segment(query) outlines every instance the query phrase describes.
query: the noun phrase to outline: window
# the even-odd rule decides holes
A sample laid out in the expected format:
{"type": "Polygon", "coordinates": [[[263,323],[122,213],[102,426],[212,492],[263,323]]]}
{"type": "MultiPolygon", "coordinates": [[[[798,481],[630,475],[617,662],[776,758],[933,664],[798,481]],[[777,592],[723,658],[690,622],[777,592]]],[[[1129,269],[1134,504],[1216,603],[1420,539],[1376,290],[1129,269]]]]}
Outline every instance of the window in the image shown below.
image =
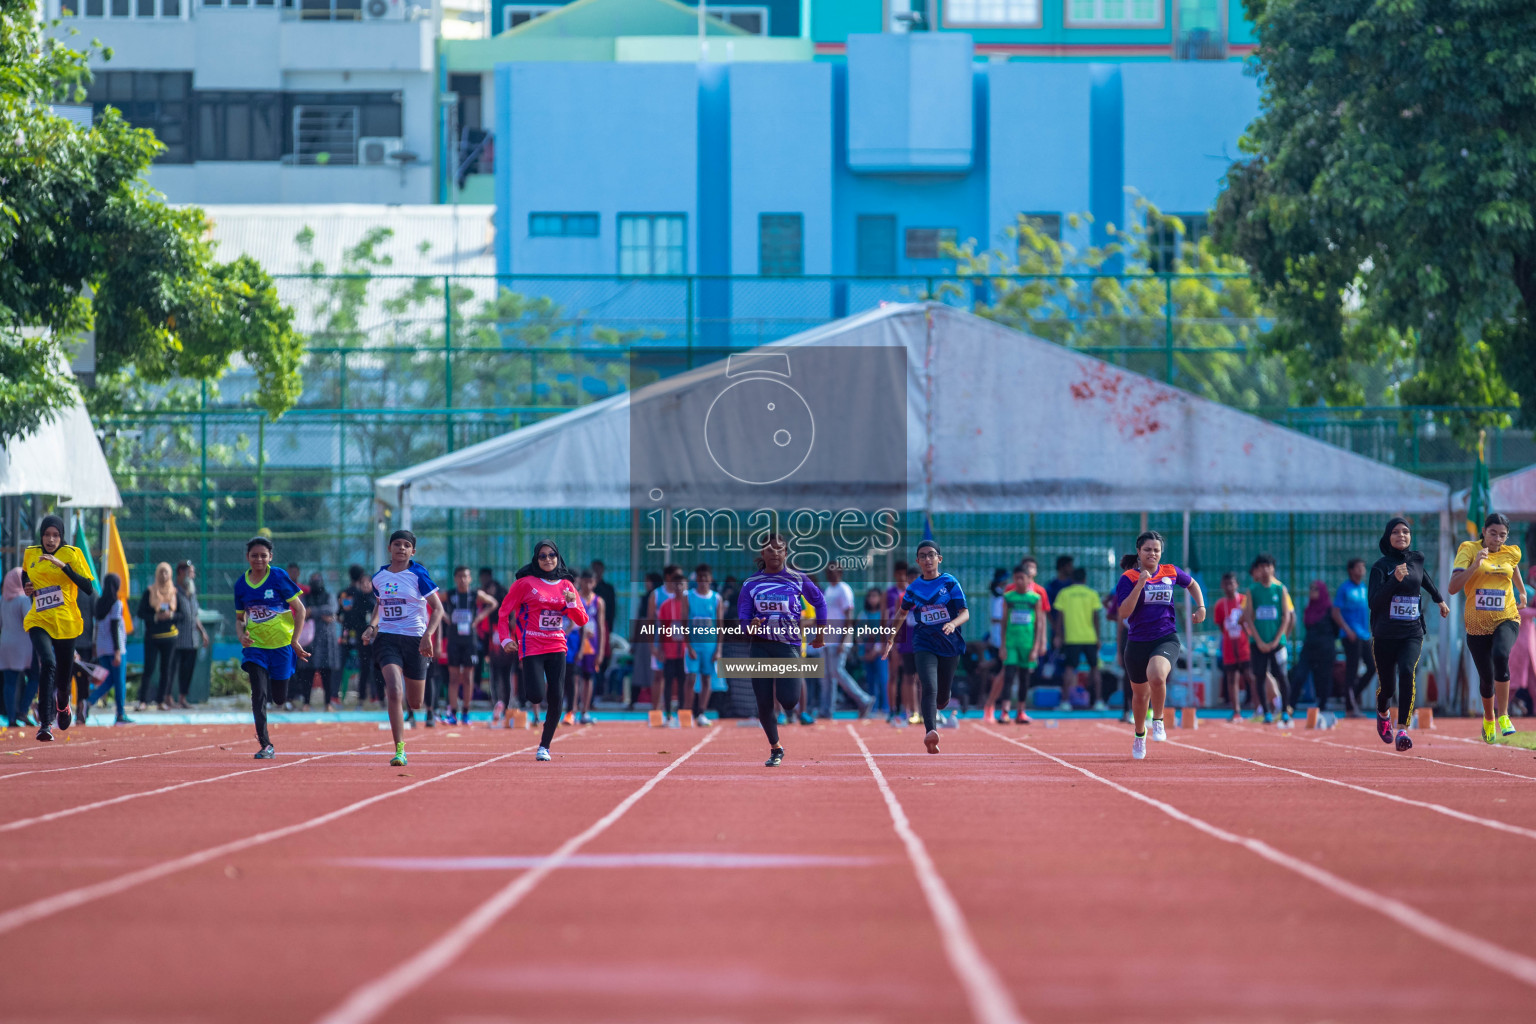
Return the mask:
{"type": "Polygon", "coordinates": [[[109,16],[117,18],[181,18],[181,0],[60,0],[60,16],[66,18],[81,16],[91,18],[100,18],[109,16]]]}
{"type": "Polygon", "coordinates": [[[801,276],[804,272],[803,243],[803,216],[799,214],[776,214],[766,213],[759,216],[759,274],[766,276],[801,276]]]}
{"type": "Polygon", "coordinates": [[[483,127],[482,80],[480,75],[457,74],[448,76],[448,91],[457,96],[457,105],[458,127],[461,131],[469,128],[478,129],[483,127]]]}
{"type": "Polygon", "coordinates": [[[284,153],[296,163],[308,165],[355,165],[357,161],[357,139],[367,137],[401,137],[403,120],[400,93],[380,92],[373,93],[284,93],[283,138],[284,153]]]}
{"type": "Polygon", "coordinates": [[[195,153],[198,161],[278,161],[282,154],[282,96],[278,93],[238,92],[200,92],[196,94],[197,127],[195,153]]]}
{"type": "Polygon", "coordinates": [[[1040,0],[947,0],[943,7],[943,23],[948,27],[989,26],[1038,27],[1041,23],[1041,13],[1040,0]]]}
{"type": "MultiPolygon", "coordinates": [[[[232,7],[248,7],[252,6],[267,7],[276,6],[275,0],[202,0],[203,6],[208,7],[228,6],[232,7]]],[[[291,0],[285,0],[284,7],[291,6],[291,0]]]]}
{"type": "MultiPolygon", "coordinates": [[[[354,21],[363,20],[362,0],[282,0],[282,7],[290,12],[296,7],[298,20],[343,21],[354,21]]],[[[273,0],[248,0],[262,6],[272,6],[273,0]]],[[[247,2],[247,0],[222,0],[231,5],[247,2]]],[[[218,5],[221,0],[203,0],[205,5],[218,5]]],[[[284,17],[292,17],[291,12],[284,17]]]]}
{"type": "Polygon", "coordinates": [[[769,12],[767,7],[717,7],[706,3],[706,13],[740,29],[756,35],[764,36],[769,34],[769,12]]]}
{"type": "Polygon", "coordinates": [[[856,236],[857,252],[857,273],[862,276],[890,276],[896,273],[896,219],[894,215],[858,215],[856,236]]]}
{"type": "Polygon", "coordinates": [[[599,233],[600,218],[598,213],[529,213],[529,234],[533,237],[598,237],[599,233]]]}
{"type": "Polygon", "coordinates": [[[1148,243],[1151,251],[1149,257],[1149,269],[1155,272],[1173,272],[1175,260],[1193,260],[1193,253],[1186,250],[1198,245],[1199,241],[1209,233],[1209,216],[1205,214],[1166,214],[1183,222],[1184,234],[1180,236],[1171,222],[1164,220],[1153,225],[1148,232],[1148,243]]]}
{"type": "Polygon", "coordinates": [[[942,246],[947,243],[954,244],[957,238],[957,228],[908,228],[905,234],[905,253],[908,260],[931,260],[943,258],[942,246]]]}
{"type": "Polygon", "coordinates": [[[508,4],[503,9],[503,31],[515,28],[545,14],[558,10],[558,7],[550,6],[519,4],[508,4]]]}
{"type": "Polygon", "coordinates": [[[87,96],[97,117],[109,106],[118,110],[130,126],[151,129],[166,149],[156,158],[156,163],[189,163],[192,159],[190,137],[191,72],[106,71],[98,73],[89,86],[87,96]]]}
{"type": "Polygon", "coordinates": [[[1176,25],[1175,58],[1182,60],[1222,60],[1226,58],[1226,9],[1215,0],[1178,0],[1175,9],[1176,25]]]}
{"type": "Polygon", "coordinates": [[[1057,242],[1061,241],[1062,217],[1060,213],[1024,213],[1023,217],[1030,227],[1036,231],[1057,242]]]}
{"type": "Polygon", "coordinates": [[[1125,25],[1141,27],[1160,27],[1163,21],[1163,0],[1067,0],[1067,26],[1084,26],[1125,25]]]}
{"type": "Polygon", "coordinates": [[[685,216],[678,214],[629,214],[618,217],[619,261],[619,273],[625,275],[684,274],[686,270],[685,216]]]}

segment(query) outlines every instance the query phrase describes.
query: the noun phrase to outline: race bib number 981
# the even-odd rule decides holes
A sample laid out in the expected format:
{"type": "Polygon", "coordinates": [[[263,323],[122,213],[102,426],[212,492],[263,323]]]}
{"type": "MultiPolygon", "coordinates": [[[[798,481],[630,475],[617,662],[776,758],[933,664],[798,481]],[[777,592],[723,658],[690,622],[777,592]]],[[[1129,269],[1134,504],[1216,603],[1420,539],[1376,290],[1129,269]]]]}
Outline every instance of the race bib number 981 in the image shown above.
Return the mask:
{"type": "Polygon", "coordinates": [[[791,615],[790,603],[787,599],[766,597],[754,598],[754,605],[759,613],[769,615],[791,615]]]}

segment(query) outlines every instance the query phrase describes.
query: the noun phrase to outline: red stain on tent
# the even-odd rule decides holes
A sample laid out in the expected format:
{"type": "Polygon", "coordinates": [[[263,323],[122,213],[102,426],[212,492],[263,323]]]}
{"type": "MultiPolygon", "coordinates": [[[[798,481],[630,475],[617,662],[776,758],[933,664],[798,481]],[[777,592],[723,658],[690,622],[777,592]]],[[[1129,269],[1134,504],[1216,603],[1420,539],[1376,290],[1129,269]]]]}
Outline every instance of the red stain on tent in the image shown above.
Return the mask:
{"type": "Polygon", "coordinates": [[[1101,401],[1112,408],[1111,415],[1122,436],[1141,437],[1151,435],[1165,428],[1166,424],[1159,418],[1157,408],[1176,397],[1174,391],[1099,362],[1085,362],[1079,365],[1084,375],[1082,379],[1071,384],[1069,389],[1073,399],[1080,402],[1101,401]]]}

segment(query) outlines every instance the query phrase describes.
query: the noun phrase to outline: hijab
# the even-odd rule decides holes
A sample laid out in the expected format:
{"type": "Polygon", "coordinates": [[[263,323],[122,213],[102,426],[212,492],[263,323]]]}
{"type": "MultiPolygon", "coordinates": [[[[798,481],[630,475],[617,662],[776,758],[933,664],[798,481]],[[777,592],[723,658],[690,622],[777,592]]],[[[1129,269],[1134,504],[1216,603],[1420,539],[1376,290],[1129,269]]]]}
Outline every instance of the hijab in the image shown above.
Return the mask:
{"type": "MultiPolygon", "coordinates": [[[[50,514],[41,518],[37,532],[37,542],[39,547],[43,546],[42,537],[50,527],[56,529],[60,538],[60,549],[68,543],[68,537],[65,531],[63,520],[59,516],[50,514]]],[[[57,554],[57,547],[53,553],[57,554]]]]}
{"type": "Polygon", "coordinates": [[[1405,518],[1398,516],[1390,519],[1387,523],[1378,544],[1379,549],[1386,558],[1401,558],[1406,561],[1423,560],[1422,555],[1418,552],[1409,549],[1400,551],[1391,545],[1391,534],[1397,525],[1411,526],[1405,518]]]}
{"type": "Polygon", "coordinates": [[[566,564],[557,545],[550,539],[540,539],[535,542],[530,562],[517,571],[516,578],[520,579],[526,576],[532,576],[550,582],[562,579],[573,580],[575,575],[566,564]],[[548,547],[556,553],[556,565],[553,570],[547,571],[541,568],[537,557],[539,550],[548,547]]]}
{"type": "Polygon", "coordinates": [[[110,613],[114,605],[118,602],[121,584],[119,577],[114,573],[107,573],[102,581],[102,592],[95,604],[94,614],[97,619],[105,619],[110,613]]]}
{"type": "Polygon", "coordinates": [[[148,592],[156,605],[166,605],[174,609],[177,603],[177,595],[170,563],[162,562],[155,567],[155,581],[148,587],[148,592]]]}
{"type": "Polygon", "coordinates": [[[1322,581],[1314,581],[1313,586],[1319,593],[1310,599],[1304,611],[1304,624],[1309,627],[1316,625],[1324,620],[1328,615],[1332,607],[1328,585],[1322,581]]]}
{"type": "Polygon", "coordinates": [[[0,595],[5,601],[16,597],[25,596],[23,585],[23,570],[18,566],[8,571],[5,575],[3,585],[3,590],[0,590],[0,595]]]}
{"type": "Polygon", "coordinates": [[[308,603],[318,607],[329,603],[330,597],[325,587],[323,575],[317,572],[312,574],[309,581],[310,590],[308,603]]]}

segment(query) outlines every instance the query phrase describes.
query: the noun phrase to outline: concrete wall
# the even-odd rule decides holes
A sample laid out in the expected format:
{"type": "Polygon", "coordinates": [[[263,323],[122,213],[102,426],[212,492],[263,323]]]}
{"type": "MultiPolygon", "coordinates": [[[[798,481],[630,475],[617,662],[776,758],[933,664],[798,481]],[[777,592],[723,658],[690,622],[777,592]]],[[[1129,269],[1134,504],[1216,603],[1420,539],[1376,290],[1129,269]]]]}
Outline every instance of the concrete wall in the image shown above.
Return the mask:
{"type": "Polygon", "coordinates": [[[988,134],[990,148],[988,222],[992,230],[990,245],[1001,248],[1008,243],[1001,230],[1013,225],[1019,212],[1063,214],[1063,238],[1080,247],[1086,243],[1086,230],[1072,235],[1064,222],[1067,215],[1089,211],[1090,106],[1091,74],[1089,64],[1019,63],[989,65],[990,88],[988,134]]]}

